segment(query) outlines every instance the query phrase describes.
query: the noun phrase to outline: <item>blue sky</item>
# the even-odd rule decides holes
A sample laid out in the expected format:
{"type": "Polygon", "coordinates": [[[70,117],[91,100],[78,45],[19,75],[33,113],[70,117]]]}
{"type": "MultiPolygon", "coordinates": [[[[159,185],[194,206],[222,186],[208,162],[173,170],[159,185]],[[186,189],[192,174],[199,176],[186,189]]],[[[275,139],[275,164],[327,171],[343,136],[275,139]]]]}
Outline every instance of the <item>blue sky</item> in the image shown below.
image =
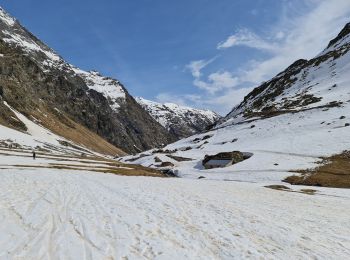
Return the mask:
{"type": "Polygon", "coordinates": [[[22,24],[56,51],[69,62],[85,70],[95,69],[106,75],[115,77],[123,83],[132,95],[163,102],[174,102],[201,108],[210,108],[222,114],[226,113],[244,97],[251,88],[268,79],[298,58],[311,58],[325,47],[328,41],[337,34],[347,21],[350,13],[350,1],[346,0],[327,1],[323,0],[182,0],[106,0],[102,1],[82,0],[39,0],[31,1],[5,0],[0,2],[3,8],[20,20],[22,24]]]}

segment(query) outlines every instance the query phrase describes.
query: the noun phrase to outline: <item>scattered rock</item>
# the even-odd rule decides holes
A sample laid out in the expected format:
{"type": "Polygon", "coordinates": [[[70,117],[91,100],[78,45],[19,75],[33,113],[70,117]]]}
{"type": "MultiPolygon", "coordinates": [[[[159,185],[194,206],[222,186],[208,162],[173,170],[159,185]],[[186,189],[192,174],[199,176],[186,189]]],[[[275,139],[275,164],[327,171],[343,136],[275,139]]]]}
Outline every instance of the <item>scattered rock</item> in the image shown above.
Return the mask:
{"type": "Polygon", "coordinates": [[[207,177],[201,176],[199,176],[198,179],[203,179],[207,177]]]}
{"type": "Polygon", "coordinates": [[[233,143],[238,141],[237,137],[236,139],[235,137],[231,142],[233,143]]]}
{"type": "Polygon", "coordinates": [[[345,127],[346,127],[350,126],[350,123],[345,123],[345,127]]]}
{"type": "Polygon", "coordinates": [[[193,143],[197,143],[201,141],[203,139],[197,138],[196,138],[192,140],[193,143]]]}
{"type": "Polygon", "coordinates": [[[203,137],[202,140],[205,140],[210,138],[214,135],[207,135],[203,137]]]}
{"type": "Polygon", "coordinates": [[[168,157],[174,160],[179,162],[186,161],[191,161],[194,159],[183,157],[171,155],[165,155],[168,157]]]}
{"type": "Polygon", "coordinates": [[[280,164],[276,163],[273,165],[277,166],[280,164]]]}
{"type": "Polygon", "coordinates": [[[338,119],[342,119],[340,120],[347,118],[344,116],[342,116],[338,119]]]}
{"type": "Polygon", "coordinates": [[[162,161],[157,155],[154,159],[155,162],[162,162],[162,161]]]}
{"type": "Polygon", "coordinates": [[[161,167],[172,167],[175,165],[173,163],[169,162],[163,162],[158,166],[161,167]]]}
{"type": "Polygon", "coordinates": [[[178,177],[176,173],[176,169],[175,171],[172,169],[164,169],[160,171],[166,176],[169,177],[178,177]]]}
{"type": "Polygon", "coordinates": [[[299,191],[305,194],[312,195],[314,195],[317,191],[318,190],[310,189],[302,189],[299,191]]]}
{"type": "Polygon", "coordinates": [[[269,185],[264,187],[277,190],[290,190],[290,188],[286,186],[282,185],[269,185]]]}
{"type": "Polygon", "coordinates": [[[255,128],[255,125],[251,125],[250,129],[251,128],[255,128]]]}
{"type": "Polygon", "coordinates": [[[165,149],[167,150],[160,149],[152,151],[152,154],[158,153],[162,153],[171,154],[176,152],[177,150],[178,149],[173,150],[165,149]]]}

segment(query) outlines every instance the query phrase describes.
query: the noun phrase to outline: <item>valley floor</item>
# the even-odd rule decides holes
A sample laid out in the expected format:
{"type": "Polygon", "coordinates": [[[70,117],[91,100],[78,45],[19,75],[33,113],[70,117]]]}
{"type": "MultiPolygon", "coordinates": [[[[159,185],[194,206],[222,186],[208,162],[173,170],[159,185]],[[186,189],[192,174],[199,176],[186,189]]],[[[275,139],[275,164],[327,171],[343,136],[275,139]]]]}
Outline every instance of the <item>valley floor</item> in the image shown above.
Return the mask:
{"type": "Polygon", "coordinates": [[[350,190],[317,188],[315,196],[297,192],[303,187],[298,187],[292,192],[269,189],[260,184],[239,182],[169,178],[127,177],[82,171],[50,169],[9,168],[0,170],[0,259],[7,259],[207,259],[258,258],[302,259],[309,258],[344,259],[350,256],[350,207],[350,190]]]}

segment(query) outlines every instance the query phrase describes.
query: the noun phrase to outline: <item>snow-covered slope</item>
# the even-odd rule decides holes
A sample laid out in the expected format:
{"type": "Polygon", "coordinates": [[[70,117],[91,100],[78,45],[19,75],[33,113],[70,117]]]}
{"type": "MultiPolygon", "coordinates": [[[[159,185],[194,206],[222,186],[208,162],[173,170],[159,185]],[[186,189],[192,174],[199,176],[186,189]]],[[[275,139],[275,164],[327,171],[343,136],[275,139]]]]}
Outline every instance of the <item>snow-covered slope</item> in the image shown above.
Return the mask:
{"type": "Polygon", "coordinates": [[[160,165],[159,160],[173,163],[175,173],[180,176],[195,178],[202,176],[206,178],[268,183],[278,183],[287,176],[293,175],[290,171],[316,167],[321,157],[326,157],[350,149],[350,39],[346,33],[319,55],[311,61],[302,60],[297,62],[271,80],[252,91],[239,106],[217,124],[212,131],[181,140],[167,146],[161,151],[150,151],[136,158],[134,162],[149,166],[155,166],[160,165]],[[221,152],[237,151],[253,153],[251,158],[230,167],[218,169],[205,170],[201,162],[207,154],[211,155],[221,152]],[[188,161],[178,161],[167,156],[168,154],[193,159],[188,161]]]}
{"type": "Polygon", "coordinates": [[[298,60],[285,70],[269,81],[262,84],[245,97],[243,102],[232,110],[221,122],[225,122],[225,125],[242,121],[240,120],[256,117],[266,117],[273,116],[277,114],[299,111],[323,106],[328,107],[340,106],[349,101],[349,89],[347,85],[350,80],[348,76],[350,68],[350,56],[349,52],[350,46],[350,22],[344,28],[338,36],[329,43],[328,47],[312,60],[298,60]]]}
{"type": "Polygon", "coordinates": [[[78,155],[85,154],[94,155],[95,153],[90,150],[86,147],[77,145],[73,143],[69,140],[55,134],[41,125],[37,122],[30,120],[25,116],[14,109],[5,102],[5,105],[13,112],[17,120],[21,121],[25,125],[27,129],[24,133],[4,126],[0,125],[0,147],[10,148],[16,149],[20,151],[44,151],[50,154],[62,155],[78,155]]]}
{"type": "Polygon", "coordinates": [[[150,113],[155,120],[156,120],[169,131],[173,132],[177,137],[182,138],[187,137],[191,135],[205,131],[209,127],[213,125],[220,117],[219,115],[212,111],[208,110],[204,110],[196,109],[171,103],[166,103],[162,104],[139,97],[135,99],[142,107],[150,113]]]}

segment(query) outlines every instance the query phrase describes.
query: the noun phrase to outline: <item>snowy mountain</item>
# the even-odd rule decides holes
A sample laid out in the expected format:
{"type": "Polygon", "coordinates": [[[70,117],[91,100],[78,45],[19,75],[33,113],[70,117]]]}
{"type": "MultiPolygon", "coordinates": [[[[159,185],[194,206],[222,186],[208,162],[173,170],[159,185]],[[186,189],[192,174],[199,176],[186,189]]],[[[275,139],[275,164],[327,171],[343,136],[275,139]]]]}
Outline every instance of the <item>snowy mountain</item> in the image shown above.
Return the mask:
{"type": "MultiPolygon", "coordinates": [[[[317,168],[322,169],[321,165],[327,165],[333,159],[329,157],[341,153],[350,149],[350,25],[348,23],[338,36],[316,58],[309,60],[299,60],[273,78],[255,89],[245,97],[242,103],[236,107],[209,132],[187,138],[171,144],[160,150],[153,150],[134,157],[133,163],[139,163],[147,166],[158,167],[165,165],[175,165],[171,168],[178,176],[196,178],[201,176],[207,178],[236,180],[240,181],[278,183],[285,178],[292,175],[299,176],[303,180],[307,180],[313,173],[307,169],[317,168]],[[225,168],[211,169],[206,170],[201,164],[206,155],[215,155],[216,153],[238,151],[252,155],[249,159],[225,168]]],[[[329,167],[323,174],[328,176],[328,181],[338,174],[340,169],[332,175],[333,168],[329,167]]],[[[331,184],[315,180],[313,184],[326,186],[331,184]]],[[[344,153],[339,159],[346,160],[348,153],[344,153]]],[[[340,185],[350,186],[349,181],[340,185]]]]}
{"type": "MultiPolygon", "coordinates": [[[[7,102],[11,107],[30,118],[34,118],[43,126],[63,137],[101,152],[116,154],[117,147],[129,153],[137,152],[159,146],[176,140],[175,136],[169,132],[157,122],[139,105],[118,80],[103,76],[95,71],[84,71],[66,62],[54,51],[43,43],[28,31],[15,19],[0,8],[0,83],[2,100],[7,102]],[[116,147],[112,150],[104,148],[99,138],[90,138],[94,136],[100,136],[116,147]]],[[[3,125],[22,131],[26,130],[16,117],[1,101],[0,106],[3,110],[0,120],[3,125]]]]}
{"type": "Polygon", "coordinates": [[[152,117],[170,132],[172,133],[180,139],[186,137],[202,132],[206,130],[216,122],[220,117],[219,115],[212,111],[206,110],[201,110],[183,106],[171,103],[167,103],[163,104],[139,97],[135,99],[144,109],[150,113],[152,117]]]}

